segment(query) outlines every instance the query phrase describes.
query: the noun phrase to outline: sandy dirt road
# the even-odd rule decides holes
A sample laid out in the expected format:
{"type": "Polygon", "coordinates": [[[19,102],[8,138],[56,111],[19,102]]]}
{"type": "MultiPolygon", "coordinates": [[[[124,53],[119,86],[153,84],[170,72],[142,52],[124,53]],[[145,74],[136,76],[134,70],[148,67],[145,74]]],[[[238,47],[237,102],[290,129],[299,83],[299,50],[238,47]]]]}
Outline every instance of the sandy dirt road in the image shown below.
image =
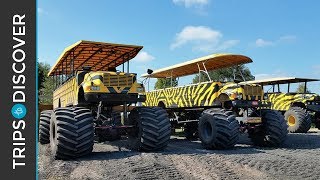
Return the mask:
{"type": "Polygon", "coordinates": [[[128,150],[125,146],[126,140],[114,142],[99,143],[95,144],[93,153],[89,156],[70,161],[53,160],[50,156],[50,150],[49,145],[39,145],[39,179],[127,179],[166,179],[170,180],[179,179],[247,179],[277,179],[281,180],[290,179],[320,179],[320,130],[312,129],[306,134],[289,134],[287,140],[283,146],[277,149],[271,148],[262,148],[254,147],[246,136],[242,135],[239,142],[234,149],[228,150],[206,150],[202,148],[200,141],[188,141],[181,137],[177,137],[173,136],[167,149],[161,152],[153,153],[142,153],[128,150]]]}

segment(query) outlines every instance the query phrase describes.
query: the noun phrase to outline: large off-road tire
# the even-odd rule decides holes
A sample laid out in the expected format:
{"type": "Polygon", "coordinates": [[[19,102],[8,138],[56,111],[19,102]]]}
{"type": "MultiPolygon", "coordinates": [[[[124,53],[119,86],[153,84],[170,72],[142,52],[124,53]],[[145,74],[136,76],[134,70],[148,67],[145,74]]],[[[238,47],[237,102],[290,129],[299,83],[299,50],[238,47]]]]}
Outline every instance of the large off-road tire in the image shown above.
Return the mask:
{"type": "Polygon", "coordinates": [[[284,113],[285,119],[288,125],[288,131],[292,133],[306,133],[311,127],[312,120],[310,114],[304,109],[300,107],[291,107],[284,113]]]}
{"type": "Polygon", "coordinates": [[[271,147],[277,147],[281,145],[285,140],[288,134],[287,125],[282,114],[278,111],[272,110],[261,110],[262,123],[261,126],[257,126],[249,132],[249,137],[256,146],[271,147]]]}
{"type": "Polygon", "coordinates": [[[232,111],[228,111],[221,109],[206,109],[202,114],[199,121],[198,130],[199,136],[203,146],[207,149],[229,149],[233,147],[238,141],[240,132],[239,129],[239,124],[233,112],[232,111]]]}
{"type": "Polygon", "coordinates": [[[52,154],[55,159],[65,159],[63,160],[71,159],[83,156],[88,154],[92,152],[94,140],[94,132],[93,117],[91,112],[89,109],[78,107],[72,108],[59,108],[55,109],[50,124],[50,140],[51,150],[52,154]]]}
{"type": "Polygon", "coordinates": [[[42,111],[40,115],[39,132],[39,140],[40,144],[46,144],[50,143],[50,122],[51,116],[53,112],[52,110],[44,110],[46,111],[42,111]]]}
{"type": "Polygon", "coordinates": [[[128,120],[128,124],[135,126],[129,132],[129,144],[130,148],[135,150],[142,151],[155,151],[164,149],[167,145],[170,139],[171,131],[171,126],[167,112],[163,108],[159,107],[136,107],[130,112],[128,120]]]}

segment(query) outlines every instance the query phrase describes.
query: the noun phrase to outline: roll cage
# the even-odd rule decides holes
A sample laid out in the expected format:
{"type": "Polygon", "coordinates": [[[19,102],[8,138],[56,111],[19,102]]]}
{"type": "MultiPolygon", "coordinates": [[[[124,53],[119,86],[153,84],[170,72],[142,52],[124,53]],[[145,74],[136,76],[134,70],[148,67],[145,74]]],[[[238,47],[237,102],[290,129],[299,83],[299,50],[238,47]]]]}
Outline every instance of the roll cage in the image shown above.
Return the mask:
{"type": "MultiPolygon", "coordinates": [[[[202,73],[206,75],[211,83],[213,81],[209,75],[209,71],[217,70],[219,69],[231,67],[235,67],[233,71],[233,75],[235,80],[237,70],[240,65],[253,62],[250,58],[246,56],[235,54],[212,54],[207,56],[201,57],[196,59],[181,63],[175,65],[160,69],[154,71],[149,69],[147,73],[140,76],[146,78],[143,80],[147,83],[149,88],[149,78],[170,78],[172,83],[173,78],[177,78],[185,76],[194,74],[198,74],[199,78],[199,84],[201,81],[201,77],[202,73]]],[[[244,75],[240,72],[241,77],[245,80],[244,75]]]]}
{"type": "Polygon", "coordinates": [[[258,84],[262,85],[262,87],[270,85],[272,86],[272,91],[273,93],[277,92],[276,89],[277,87],[278,92],[282,92],[280,90],[280,85],[285,84],[287,85],[287,92],[285,93],[290,93],[290,84],[297,83],[304,83],[304,92],[302,93],[307,93],[307,83],[309,82],[320,81],[320,79],[303,78],[291,77],[281,77],[279,78],[274,78],[258,80],[242,82],[242,83],[246,84],[258,84]]]}

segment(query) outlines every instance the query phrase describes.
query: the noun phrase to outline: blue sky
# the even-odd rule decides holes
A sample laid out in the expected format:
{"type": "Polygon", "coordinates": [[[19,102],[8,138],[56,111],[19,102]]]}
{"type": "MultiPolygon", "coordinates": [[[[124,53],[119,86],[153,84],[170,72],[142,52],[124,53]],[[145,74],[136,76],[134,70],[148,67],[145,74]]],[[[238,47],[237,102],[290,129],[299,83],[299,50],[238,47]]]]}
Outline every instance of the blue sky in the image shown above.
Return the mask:
{"type": "MultiPolygon", "coordinates": [[[[94,1],[64,0],[58,0],[52,1],[38,0],[37,14],[38,18],[38,60],[53,65],[64,48],[80,40],[88,40],[141,45],[145,46],[131,64],[131,72],[136,72],[140,75],[146,72],[146,68],[157,69],[210,54],[226,52],[247,55],[254,61],[247,65],[256,78],[260,79],[272,77],[291,76],[313,78],[320,78],[320,20],[320,1],[285,0],[281,1],[277,0],[184,0],[137,0],[133,1],[123,0],[98,0],[94,1]]],[[[310,90],[320,94],[320,82],[310,83],[310,90]]],[[[185,84],[191,81],[191,77],[184,77],[179,84],[185,84]]]]}

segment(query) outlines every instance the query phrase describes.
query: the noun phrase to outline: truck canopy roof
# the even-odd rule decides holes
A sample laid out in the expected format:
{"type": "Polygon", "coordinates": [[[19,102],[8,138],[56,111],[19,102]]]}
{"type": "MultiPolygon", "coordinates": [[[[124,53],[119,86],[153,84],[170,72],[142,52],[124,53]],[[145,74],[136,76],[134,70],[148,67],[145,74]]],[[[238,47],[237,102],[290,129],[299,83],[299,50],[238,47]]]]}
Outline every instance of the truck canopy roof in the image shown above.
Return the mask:
{"type": "Polygon", "coordinates": [[[303,82],[320,81],[320,79],[303,78],[289,77],[280,77],[278,78],[274,78],[258,80],[248,81],[242,82],[239,84],[255,84],[268,85],[281,84],[296,83],[303,82]]]}
{"type": "Polygon", "coordinates": [[[67,75],[71,74],[77,70],[81,70],[83,66],[91,66],[92,71],[102,71],[107,70],[110,68],[114,68],[128,61],[136,56],[139,51],[144,47],[142,46],[132,45],[118,44],[102,42],[98,42],[81,40],[73,44],[65,49],[59,57],[54,65],[49,72],[47,76],[58,75],[62,74],[67,75]]]}
{"type": "Polygon", "coordinates": [[[198,73],[200,67],[205,67],[207,71],[209,71],[234,66],[247,63],[251,63],[252,61],[249,57],[241,55],[233,54],[213,54],[206,56],[202,57],[192,60],[164,68],[153,71],[153,73],[149,74],[143,74],[142,77],[159,78],[174,77],[178,77],[190,75],[198,73]]]}

